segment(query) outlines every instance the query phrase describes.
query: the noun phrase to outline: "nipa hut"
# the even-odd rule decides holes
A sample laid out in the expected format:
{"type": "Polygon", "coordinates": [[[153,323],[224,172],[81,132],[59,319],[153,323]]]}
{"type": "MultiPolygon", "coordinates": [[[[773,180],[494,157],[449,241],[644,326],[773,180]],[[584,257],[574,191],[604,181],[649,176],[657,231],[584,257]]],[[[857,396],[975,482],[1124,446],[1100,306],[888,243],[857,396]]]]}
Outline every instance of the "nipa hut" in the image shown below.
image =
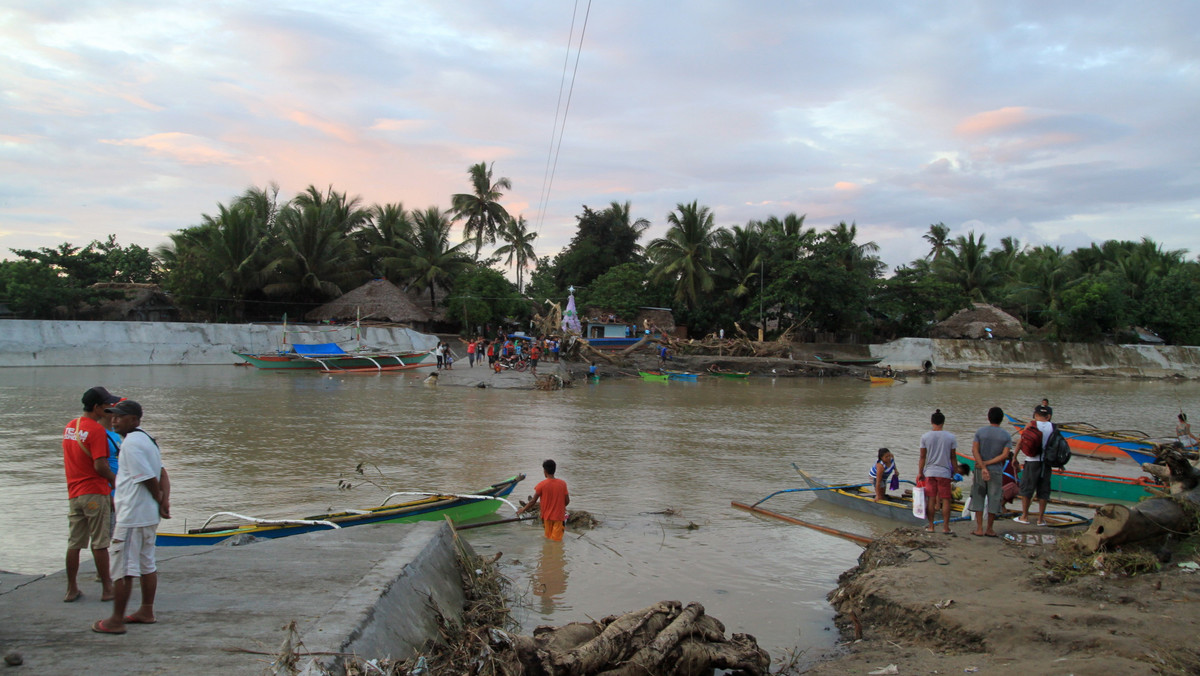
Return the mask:
{"type": "Polygon", "coordinates": [[[83,319],[109,321],[179,321],[180,312],[171,299],[158,285],[138,283],[95,283],[91,288],[111,291],[115,297],[94,307],[89,306],[81,309],[80,315],[83,319]]]}
{"type": "Polygon", "coordinates": [[[1019,319],[991,305],[982,303],[974,303],[973,307],[961,310],[942,322],[935,325],[931,331],[931,337],[936,338],[969,339],[988,339],[990,330],[990,337],[996,339],[1007,339],[1014,340],[1022,338],[1026,332],[1019,319]]]}
{"type": "Polygon", "coordinates": [[[337,298],[309,312],[305,316],[308,320],[321,321],[330,320],[347,321],[364,320],[407,324],[418,330],[425,330],[430,321],[429,314],[418,306],[403,292],[393,284],[385,279],[376,279],[348,292],[337,298]]]}

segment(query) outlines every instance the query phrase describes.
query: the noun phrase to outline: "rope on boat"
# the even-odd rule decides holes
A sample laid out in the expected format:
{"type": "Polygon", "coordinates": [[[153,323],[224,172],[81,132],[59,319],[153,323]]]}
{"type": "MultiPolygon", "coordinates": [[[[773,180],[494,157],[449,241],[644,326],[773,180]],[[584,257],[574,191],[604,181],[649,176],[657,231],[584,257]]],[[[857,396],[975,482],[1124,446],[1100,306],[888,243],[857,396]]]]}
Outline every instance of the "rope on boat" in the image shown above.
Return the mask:
{"type": "Polygon", "coordinates": [[[497,500],[503,502],[516,511],[517,507],[513,503],[502,497],[496,496],[472,494],[459,494],[442,492],[416,491],[405,491],[403,492],[395,492],[390,495],[382,502],[380,506],[384,506],[394,497],[407,495],[416,496],[450,497],[462,499],[489,500],[497,500]]]}
{"type": "Polygon", "coordinates": [[[204,523],[199,530],[203,530],[215,519],[222,516],[227,516],[261,525],[316,525],[325,526],[336,529],[342,528],[332,521],[322,520],[284,519],[265,519],[243,515],[231,512],[218,512],[209,517],[204,523]]]}

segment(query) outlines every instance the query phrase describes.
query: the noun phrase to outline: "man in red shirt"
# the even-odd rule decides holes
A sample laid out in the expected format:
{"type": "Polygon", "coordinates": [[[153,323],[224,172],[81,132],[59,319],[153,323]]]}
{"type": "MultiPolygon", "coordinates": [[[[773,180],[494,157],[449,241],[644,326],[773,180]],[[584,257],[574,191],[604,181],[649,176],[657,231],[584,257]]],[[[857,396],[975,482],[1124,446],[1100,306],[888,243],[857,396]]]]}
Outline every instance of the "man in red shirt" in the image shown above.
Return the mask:
{"type": "Polygon", "coordinates": [[[555,478],[556,464],[554,460],[548,459],[542,463],[545,479],[536,485],[534,497],[516,512],[517,517],[540,502],[542,503],[541,512],[545,537],[550,540],[561,541],[564,533],[564,523],[566,519],[566,508],[570,501],[567,485],[565,481],[555,478]]]}
{"type": "Polygon", "coordinates": [[[108,448],[107,433],[100,421],[105,414],[104,409],[121,400],[102,387],[97,386],[87,390],[82,397],[84,414],[68,423],[63,434],[63,457],[69,497],[69,537],[66,558],[67,591],[63,601],[72,602],[83,596],[77,583],[81,549],[90,547],[99,577],[102,583],[102,601],[112,600],[113,594],[108,548],[110,543],[112,518],[110,496],[116,478],[108,463],[108,448]]]}

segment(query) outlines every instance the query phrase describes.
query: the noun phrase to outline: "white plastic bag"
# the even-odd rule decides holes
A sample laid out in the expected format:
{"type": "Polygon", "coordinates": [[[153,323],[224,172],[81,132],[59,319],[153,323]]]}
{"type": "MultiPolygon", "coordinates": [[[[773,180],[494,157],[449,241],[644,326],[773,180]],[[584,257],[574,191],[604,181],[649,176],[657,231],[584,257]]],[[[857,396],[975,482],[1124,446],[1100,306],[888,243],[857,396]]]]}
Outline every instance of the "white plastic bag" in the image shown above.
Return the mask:
{"type": "Polygon", "coordinates": [[[924,487],[924,480],[917,482],[912,494],[913,507],[912,512],[914,516],[919,519],[926,519],[926,497],[924,487]]]}

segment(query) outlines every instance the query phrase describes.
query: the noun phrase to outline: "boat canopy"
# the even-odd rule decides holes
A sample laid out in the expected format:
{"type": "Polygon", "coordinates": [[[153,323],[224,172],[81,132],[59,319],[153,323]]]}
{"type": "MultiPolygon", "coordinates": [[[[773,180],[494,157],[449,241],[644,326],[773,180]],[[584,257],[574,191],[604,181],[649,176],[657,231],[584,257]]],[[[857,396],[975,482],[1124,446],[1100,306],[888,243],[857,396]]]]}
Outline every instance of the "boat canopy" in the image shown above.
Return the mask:
{"type": "Polygon", "coordinates": [[[294,343],[293,348],[296,353],[302,356],[311,357],[348,355],[337,343],[305,344],[294,343]]]}

